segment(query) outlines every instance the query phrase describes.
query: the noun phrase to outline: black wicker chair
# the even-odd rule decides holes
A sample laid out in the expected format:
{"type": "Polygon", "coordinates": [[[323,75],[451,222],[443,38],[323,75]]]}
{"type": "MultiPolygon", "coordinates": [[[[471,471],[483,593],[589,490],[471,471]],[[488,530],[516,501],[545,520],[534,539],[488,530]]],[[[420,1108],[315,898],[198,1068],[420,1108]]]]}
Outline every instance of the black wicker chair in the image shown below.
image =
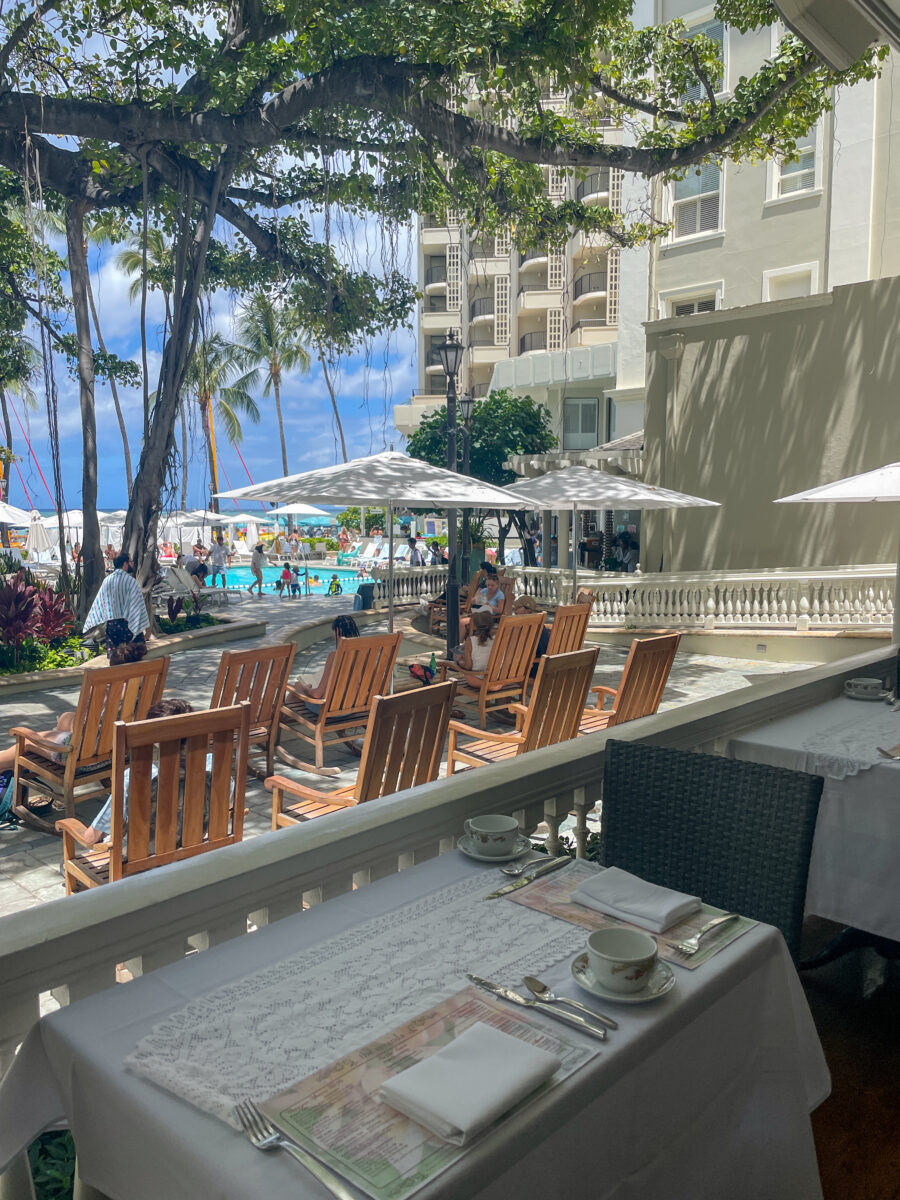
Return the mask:
{"type": "Polygon", "coordinates": [[[706,903],[771,924],[781,929],[794,960],[798,961],[809,862],[823,779],[800,772],[634,742],[607,741],[605,753],[600,859],[604,865],[615,865],[658,884],[702,896],[706,903]]]}

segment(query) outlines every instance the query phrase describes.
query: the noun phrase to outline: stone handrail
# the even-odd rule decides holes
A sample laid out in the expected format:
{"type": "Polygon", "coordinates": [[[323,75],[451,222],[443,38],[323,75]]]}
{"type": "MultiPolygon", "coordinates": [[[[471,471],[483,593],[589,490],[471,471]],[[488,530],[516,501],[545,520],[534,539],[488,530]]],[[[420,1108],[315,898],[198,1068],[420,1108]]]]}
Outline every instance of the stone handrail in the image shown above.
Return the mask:
{"type": "MultiPolygon", "coordinates": [[[[774,628],[797,631],[892,626],[895,564],[872,564],[803,571],[784,569],[754,572],[717,572],[640,574],[598,573],[586,570],[579,574],[578,587],[594,593],[594,619],[604,626],[689,629],[774,628]]],[[[570,602],[572,593],[571,570],[535,568],[506,568],[516,578],[518,588],[552,604],[570,602]]]]}
{"type": "MultiPolygon", "coordinates": [[[[6,1069],[49,992],[61,1005],[116,985],[116,967],[124,962],[133,975],[140,975],[258,927],[452,849],[466,818],[488,811],[513,814],[530,834],[543,819],[550,826],[549,848],[555,851],[560,823],[574,810],[579,851],[585,850],[588,814],[600,797],[606,732],[537,751],[507,762],[457,774],[393,796],[70,897],[66,897],[0,919],[0,1072],[6,1069]]],[[[620,740],[643,739],[670,746],[719,748],[738,731],[838,695],[846,678],[889,672],[894,658],[882,649],[672,710],[616,728],[611,735],[620,740]]],[[[0,1179],[0,1197],[21,1199],[29,1194],[27,1166],[21,1158],[0,1179]]]]}
{"type": "MultiPolygon", "coordinates": [[[[447,565],[438,566],[412,567],[395,565],[393,573],[393,592],[395,605],[416,604],[424,597],[434,598],[445,589],[448,573],[447,565]]],[[[374,604],[376,608],[387,608],[389,593],[388,568],[384,566],[373,569],[373,575],[375,582],[374,604]]]]}

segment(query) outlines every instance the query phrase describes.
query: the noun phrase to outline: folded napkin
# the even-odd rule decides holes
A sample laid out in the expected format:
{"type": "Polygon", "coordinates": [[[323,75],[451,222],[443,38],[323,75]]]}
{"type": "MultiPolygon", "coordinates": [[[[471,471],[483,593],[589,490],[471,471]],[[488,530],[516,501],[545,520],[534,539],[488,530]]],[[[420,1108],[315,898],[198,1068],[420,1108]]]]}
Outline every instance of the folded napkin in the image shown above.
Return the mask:
{"type": "Polygon", "coordinates": [[[447,1141],[463,1145],[553,1075],[561,1064],[557,1057],[518,1038],[479,1022],[468,1028],[443,1049],[397,1075],[381,1086],[380,1095],[385,1102],[447,1141]]]}
{"type": "Polygon", "coordinates": [[[665,888],[642,879],[616,867],[610,867],[584,882],[574,891],[572,898],[575,902],[655,932],[660,933],[701,908],[701,898],[665,888]]]}

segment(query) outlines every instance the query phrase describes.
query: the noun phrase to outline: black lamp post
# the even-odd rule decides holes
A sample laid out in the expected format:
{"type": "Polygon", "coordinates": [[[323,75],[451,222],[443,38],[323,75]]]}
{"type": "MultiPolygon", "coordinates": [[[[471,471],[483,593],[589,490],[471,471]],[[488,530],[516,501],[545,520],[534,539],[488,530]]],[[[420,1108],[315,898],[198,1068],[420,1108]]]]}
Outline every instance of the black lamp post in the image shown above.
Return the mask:
{"type": "MultiPolygon", "coordinates": [[[[459,412],[462,418],[463,451],[462,456],[462,472],[467,478],[470,474],[470,455],[471,421],[474,405],[474,397],[466,392],[458,401],[459,412]]],[[[468,582],[471,574],[471,545],[469,521],[471,514],[471,509],[463,509],[462,526],[462,539],[460,576],[462,581],[468,582]]]]}
{"type": "MultiPolygon", "coordinates": [[[[447,469],[457,472],[457,402],[456,381],[462,362],[464,348],[452,329],[448,331],[446,341],[438,346],[437,350],[447,381],[447,469]]],[[[448,578],[446,591],[447,609],[447,657],[452,658],[452,651],[459,642],[459,580],[457,558],[457,533],[456,510],[451,508],[447,513],[448,525],[448,578]]]]}

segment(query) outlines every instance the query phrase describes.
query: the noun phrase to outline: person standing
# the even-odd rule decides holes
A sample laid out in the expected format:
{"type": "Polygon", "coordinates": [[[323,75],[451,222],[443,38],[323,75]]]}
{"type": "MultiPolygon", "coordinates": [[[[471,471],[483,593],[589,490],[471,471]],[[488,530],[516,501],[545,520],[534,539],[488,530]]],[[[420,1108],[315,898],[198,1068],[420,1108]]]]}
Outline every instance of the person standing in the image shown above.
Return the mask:
{"type": "Polygon", "coordinates": [[[130,556],[124,552],[116,556],[113,563],[114,569],[103,581],[84,623],[85,631],[105,624],[107,652],[110,657],[117,646],[132,643],[145,643],[145,634],[149,626],[148,610],[141,588],[132,573],[133,567],[130,556]]]}
{"type": "Polygon", "coordinates": [[[416,567],[425,565],[423,553],[418,549],[416,537],[410,536],[407,540],[410,550],[408,561],[408,565],[416,567]]]}
{"type": "Polygon", "coordinates": [[[250,570],[254,577],[254,581],[250,586],[248,590],[249,594],[253,594],[254,586],[258,587],[258,596],[262,597],[263,579],[263,570],[266,560],[264,552],[264,545],[260,542],[254,546],[251,557],[250,570]]]}
{"type": "Polygon", "coordinates": [[[221,532],[216,538],[210,551],[208,561],[212,569],[211,587],[216,587],[217,577],[221,574],[223,587],[227,587],[226,571],[230,556],[223,536],[221,532]]]}

